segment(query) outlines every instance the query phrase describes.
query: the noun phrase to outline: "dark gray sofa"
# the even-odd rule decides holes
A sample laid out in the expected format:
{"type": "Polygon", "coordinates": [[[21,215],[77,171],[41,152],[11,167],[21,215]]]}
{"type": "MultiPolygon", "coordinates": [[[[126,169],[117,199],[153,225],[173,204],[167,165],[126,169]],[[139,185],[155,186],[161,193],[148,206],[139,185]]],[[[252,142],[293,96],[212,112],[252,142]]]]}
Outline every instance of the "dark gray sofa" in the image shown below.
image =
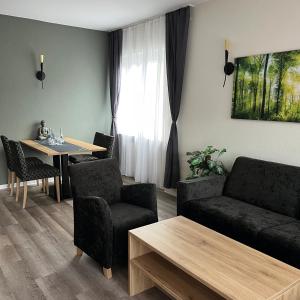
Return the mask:
{"type": "Polygon", "coordinates": [[[178,186],[177,209],[178,215],[182,215],[261,251],[288,263],[300,269],[300,223],[299,219],[300,213],[300,167],[286,165],[243,157],[238,157],[235,162],[231,172],[227,178],[221,176],[207,177],[191,180],[179,181],[178,186]]]}

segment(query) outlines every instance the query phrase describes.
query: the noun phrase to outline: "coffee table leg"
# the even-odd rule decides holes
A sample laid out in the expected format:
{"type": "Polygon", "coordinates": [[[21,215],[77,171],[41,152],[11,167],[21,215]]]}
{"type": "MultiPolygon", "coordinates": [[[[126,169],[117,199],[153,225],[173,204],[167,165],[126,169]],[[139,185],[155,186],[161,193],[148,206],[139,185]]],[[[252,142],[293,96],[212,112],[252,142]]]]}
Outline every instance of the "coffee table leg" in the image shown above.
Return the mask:
{"type": "Polygon", "coordinates": [[[132,236],[132,235],[129,231],[129,264],[128,271],[129,285],[128,287],[129,291],[129,295],[132,296],[136,295],[153,287],[154,287],[154,283],[148,278],[144,275],[142,271],[135,266],[131,261],[133,259],[148,253],[152,251],[141,243],[141,242],[132,236]]]}

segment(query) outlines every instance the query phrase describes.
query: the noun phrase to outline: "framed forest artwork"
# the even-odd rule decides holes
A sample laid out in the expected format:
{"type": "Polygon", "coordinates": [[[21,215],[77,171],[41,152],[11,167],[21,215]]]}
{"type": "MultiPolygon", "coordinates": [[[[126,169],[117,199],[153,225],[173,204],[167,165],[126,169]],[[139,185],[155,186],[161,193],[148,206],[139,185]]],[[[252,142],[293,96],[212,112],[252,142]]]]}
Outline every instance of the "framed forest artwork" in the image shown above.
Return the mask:
{"type": "Polygon", "coordinates": [[[265,54],[236,58],[235,61],[235,72],[232,103],[232,118],[239,119],[266,120],[275,121],[300,122],[300,50],[265,54]]]}

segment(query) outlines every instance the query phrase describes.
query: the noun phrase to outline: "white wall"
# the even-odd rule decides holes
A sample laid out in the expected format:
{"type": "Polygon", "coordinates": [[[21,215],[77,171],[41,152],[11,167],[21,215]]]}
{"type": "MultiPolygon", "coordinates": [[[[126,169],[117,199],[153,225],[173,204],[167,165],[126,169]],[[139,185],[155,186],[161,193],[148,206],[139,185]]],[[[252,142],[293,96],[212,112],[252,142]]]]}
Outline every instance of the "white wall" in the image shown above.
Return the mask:
{"type": "Polygon", "coordinates": [[[287,50],[300,49],[300,0],[211,0],[192,9],[192,16],[187,57],[186,69],[181,111],[178,122],[179,138],[179,147],[181,162],[182,178],[188,173],[185,151],[197,150],[209,144],[219,147],[226,147],[228,151],[224,156],[224,163],[230,168],[235,158],[240,155],[291,164],[300,165],[300,123],[293,123],[231,119],[231,104],[233,77],[228,78],[227,85],[223,90],[224,41],[226,37],[231,43],[233,57],[287,50]]]}

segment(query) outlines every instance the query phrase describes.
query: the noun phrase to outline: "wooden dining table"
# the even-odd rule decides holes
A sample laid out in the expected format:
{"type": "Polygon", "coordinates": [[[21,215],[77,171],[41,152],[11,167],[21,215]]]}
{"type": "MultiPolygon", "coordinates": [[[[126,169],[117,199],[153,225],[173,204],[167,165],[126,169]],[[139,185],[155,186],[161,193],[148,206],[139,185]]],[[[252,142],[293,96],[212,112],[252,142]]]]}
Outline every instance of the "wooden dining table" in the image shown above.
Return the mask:
{"type": "MultiPolygon", "coordinates": [[[[69,137],[65,137],[64,140],[65,142],[61,145],[48,145],[45,141],[33,140],[29,139],[21,140],[22,144],[27,146],[36,151],[53,158],[53,166],[60,170],[61,174],[61,180],[60,184],[61,188],[61,198],[63,199],[72,198],[68,168],[69,159],[69,155],[73,155],[88,154],[95,152],[106,151],[107,149],[103,147],[98,146],[69,137]]],[[[54,188],[50,188],[50,195],[56,200],[56,193],[54,188]]]]}

